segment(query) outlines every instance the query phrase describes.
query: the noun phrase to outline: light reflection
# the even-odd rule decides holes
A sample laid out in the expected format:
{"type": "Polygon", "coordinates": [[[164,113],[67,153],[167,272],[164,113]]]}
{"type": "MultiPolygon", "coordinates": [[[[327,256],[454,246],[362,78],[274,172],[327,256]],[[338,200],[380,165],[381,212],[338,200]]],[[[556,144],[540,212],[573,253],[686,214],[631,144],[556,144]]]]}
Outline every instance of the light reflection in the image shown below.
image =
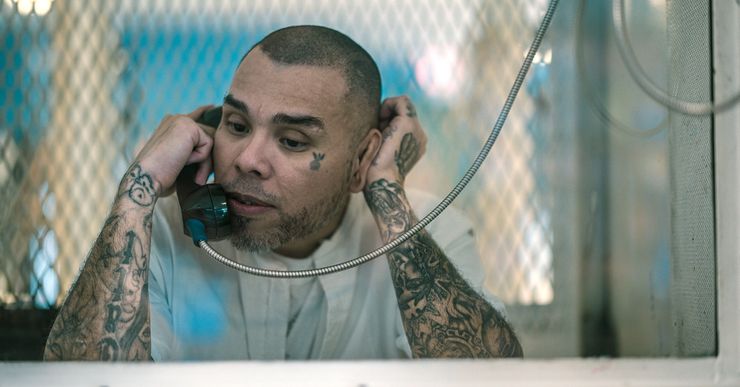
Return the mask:
{"type": "Polygon", "coordinates": [[[430,45],[425,49],[423,54],[416,62],[414,68],[414,74],[417,82],[426,94],[433,97],[450,98],[454,96],[459,92],[465,73],[463,63],[458,54],[458,50],[454,46],[450,45],[441,46],[435,45],[430,45]]]}
{"type": "Polygon", "coordinates": [[[50,11],[52,3],[53,0],[36,0],[34,6],[34,10],[37,15],[44,16],[50,11]]]}
{"type": "Polygon", "coordinates": [[[17,4],[17,8],[18,12],[22,15],[26,15],[30,14],[33,9],[33,3],[35,3],[31,0],[18,0],[17,4]]]}
{"type": "Polygon", "coordinates": [[[19,14],[24,15],[28,15],[32,13],[32,12],[39,16],[44,16],[51,10],[52,4],[54,0],[5,0],[6,4],[11,7],[15,7],[19,14]]]}
{"type": "MultiPolygon", "coordinates": [[[[543,53],[539,52],[539,51],[535,53],[532,63],[535,64],[542,64],[546,65],[551,63],[552,57],[552,49],[548,49],[543,53]]],[[[523,53],[523,58],[527,57],[528,52],[526,49],[523,53]]]]}

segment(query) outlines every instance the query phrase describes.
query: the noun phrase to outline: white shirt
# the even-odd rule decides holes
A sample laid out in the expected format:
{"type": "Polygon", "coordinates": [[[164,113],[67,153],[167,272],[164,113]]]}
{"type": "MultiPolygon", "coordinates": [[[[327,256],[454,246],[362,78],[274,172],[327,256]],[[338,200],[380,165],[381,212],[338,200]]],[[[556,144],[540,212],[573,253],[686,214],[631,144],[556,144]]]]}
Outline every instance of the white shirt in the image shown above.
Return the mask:
{"type": "MultiPolygon", "coordinates": [[[[301,280],[264,278],[238,272],[215,261],[183,234],[179,207],[174,196],[158,201],[153,223],[149,286],[151,314],[152,356],[154,360],[309,359],[382,359],[411,357],[410,347],[406,338],[386,257],[382,256],[360,266],[334,274],[301,280]]],[[[338,230],[309,257],[298,260],[279,256],[273,253],[260,254],[238,251],[227,241],[213,242],[212,246],[222,254],[243,264],[281,270],[294,270],[332,265],[361,255],[381,246],[380,234],[362,195],[354,194],[338,230]]],[[[483,274],[470,223],[459,211],[450,207],[426,229],[471,286],[482,294],[501,312],[504,305],[482,289],[483,274]]],[[[438,203],[430,195],[409,191],[408,196],[419,219],[438,203]]]]}

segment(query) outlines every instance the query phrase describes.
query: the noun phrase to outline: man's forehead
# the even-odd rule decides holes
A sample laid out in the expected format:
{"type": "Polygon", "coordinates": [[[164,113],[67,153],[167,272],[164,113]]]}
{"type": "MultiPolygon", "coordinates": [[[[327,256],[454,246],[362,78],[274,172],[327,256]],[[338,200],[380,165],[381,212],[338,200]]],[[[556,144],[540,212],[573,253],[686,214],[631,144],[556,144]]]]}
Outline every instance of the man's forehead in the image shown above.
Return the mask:
{"type": "Polygon", "coordinates": [[[241,63],[235,74],[228,94],[251,107],[258,105],[270,108],[265,103],[280,105],[281,110],[289,109],[297,113],[309,113],[323,117],[347,113],[347,87],[342,73],[337,69],[326,67],[303,65],[288,65],[274,62],[256,48],[241,63]]]}

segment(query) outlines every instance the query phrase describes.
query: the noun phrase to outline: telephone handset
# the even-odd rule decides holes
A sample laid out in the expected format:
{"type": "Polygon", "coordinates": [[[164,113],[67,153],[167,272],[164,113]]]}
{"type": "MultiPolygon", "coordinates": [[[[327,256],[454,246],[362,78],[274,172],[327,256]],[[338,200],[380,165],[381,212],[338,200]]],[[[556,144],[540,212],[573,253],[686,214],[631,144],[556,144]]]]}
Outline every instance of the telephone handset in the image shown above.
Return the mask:
{"type": "MultiPolygon", "coordinates": [[[[192,238],[197,247],[200,241],[214,241],[224,239],[230,234],[231,230],[225,192],[219,184],[208,184],[201,186],[195,183],[194,179],[198,168],[198,164],[192,164],[184,167],[176,180],[176,191],[182,214],[184,233],[192,238]]],[[[216,107],[205,112],[195,122],[212,127],[217,128],[221,120],[222,108],[216,107]]]]}

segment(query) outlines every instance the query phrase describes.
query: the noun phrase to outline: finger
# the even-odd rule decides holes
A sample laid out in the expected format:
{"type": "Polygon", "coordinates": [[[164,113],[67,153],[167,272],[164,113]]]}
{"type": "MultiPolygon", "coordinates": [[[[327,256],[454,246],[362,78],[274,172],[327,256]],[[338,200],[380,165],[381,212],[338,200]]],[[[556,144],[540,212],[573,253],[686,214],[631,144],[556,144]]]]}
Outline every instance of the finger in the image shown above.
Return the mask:
{"type": "Polygon", "coordinates": [[[381,106],[379,117],[380,121],[390,121],[394,116],[398,115],[397,110],[397,106],[401,97],[391,97],[384,100],[381,106]]]}
{"type": "Polygon", "coordinates": [[[206,133],[203,131],[199,131],[199,137],[197,142],[187,160],[187,164],[199,163],[209,158],[210,156],[213,143],[213,139],[206,133]]]}
{"type": "Polygon", "coordinates": [[[201,162],[196,173],[195,178],[195,182],[200,185],[205,185],[212,170],[212,160],[209,156],[207,159],[201,162]]]}
{"type": "Polygon", "coordinates": [[[416,117],[416,112],[415,108],[408,97],[404,95],[405,96],[394,97],[386,99],[381,106],[380,116],[379,117],[380,121],[391,120],[395,117],[399,116],[416,117]]]}
{"type": "MultiPolygon", "coordinates": [[[[379,118],[379,129],[384,132],[390,127],[392,122],[397,121],[399,117],[406,116],[400,113],[406,111],[406,107],[408,104],[408,97],[404,96],[397,97],[394,97],[384,100],[381,106],[379,118]]],[[[398,121],[395,125],[399,125],[398,121]]]]}
{"type": "Polygon", "coordinates": [[[198,125],[209,137],[213,138],[216,130],[216,128],[209,126],[201,124],[198,124],[198,125]]]}

